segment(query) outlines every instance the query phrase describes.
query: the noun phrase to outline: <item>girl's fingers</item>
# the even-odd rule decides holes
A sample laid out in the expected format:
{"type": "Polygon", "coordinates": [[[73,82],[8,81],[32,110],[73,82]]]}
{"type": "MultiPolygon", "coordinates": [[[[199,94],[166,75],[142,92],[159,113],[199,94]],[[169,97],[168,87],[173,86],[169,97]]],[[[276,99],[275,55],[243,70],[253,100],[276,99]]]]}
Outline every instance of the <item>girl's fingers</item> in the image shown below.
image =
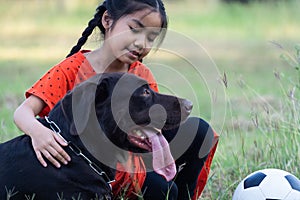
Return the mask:
{"type": "Polygon", "coordinates": [[[43,157],[40,151],[35,151],[36,155],[37,158],[42,165],[42,166],[47,167],[47,164],[43,158],[43,157]]]}
{"type": "Polygon", "coordinates": [[[45,161],[46,159],[50,161],[52,164],[58,168],[62,166],[61,165],[60,163],[67,164],[71,159],[69,155],[64,151],[61,145],[66,146],[67,144],[60,136],[52,132],[50,132],[50,133],[42,135],[44,137],[40,137],[36,139],[32,139],[32,145],[33,145],[36,156],[40,163],[45,167],[47,167],[47,163],[45,161]]]}
{"type": "MultiPolygon", "coordinates": [[[[55,160],[60,162],[61,163],[66,164],[69,162],[62,156],[61,152],[59,152],[56,148],[61,148],[58,144],[57,146],[55,149],[53,146],[49,146],[47,149],[47,150],[55,160]]],[[[61,150],[63,151],[62,148],[61,150]]]]}
{"type": "Polygon", "coordinates": [[[64,140],[66,139],[63,139],[60,135],[53,133],[53,136],[58,143],[63,146],[67,146],[67,144],[68,146],[67,141],[64,140]]]}
{"type": "Polygon", "coordinates": [[[60,168],[61,166],[59,162],[46,150],[43,150],[42,152],[43,156],[51,162],[55,167],[60,168]]]}
{"type": "Polygon", "coordinates": [[[52,155],[60,161],[65,164],[67,164],[71,159],[70,157],[63,149],[59,144],[63,144],[61,143],[68,145],[62,140],[63,139],[58,136],[59,135],[54,134],[54,136],[55,140],[59,143],[53,143],[52,146],[53,147],[55,151],[51,152],[52,155]]]}

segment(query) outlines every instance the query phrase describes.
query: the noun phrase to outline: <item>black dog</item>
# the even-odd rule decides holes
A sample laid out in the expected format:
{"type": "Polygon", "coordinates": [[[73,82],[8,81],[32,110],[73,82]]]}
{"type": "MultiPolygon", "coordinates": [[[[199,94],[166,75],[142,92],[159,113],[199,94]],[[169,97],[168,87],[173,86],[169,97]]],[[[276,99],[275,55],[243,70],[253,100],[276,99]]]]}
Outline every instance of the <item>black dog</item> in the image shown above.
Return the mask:
{"type": "Polygon", "coordinates": [[[111,73],[97,75],[77,86],[62,99],[51,111],[48,118],[39,118],[41,123],[61,135],[69,144],[64,150],[71,156],[71,163],[58,169],[49,163],[45,169],[38,161],[33,150],[30,137],[26,135],[17,137],[0,145],[0,199],[40,199],[44,200],[63,199],[111,199],[111,189],[109,183],[114,178],[114,169],[116,162],[126,158],[126,151],[143,152],[148,151],[140,145],[144,138],[139,134],[131,135],[144,127],[153,127],[161,129],[170,129],[178,126],[187,118],[191,111],[192,105],[190,101],[167,95],[159,94],[151,90],[145,80],[126,73],[111,73]]]}

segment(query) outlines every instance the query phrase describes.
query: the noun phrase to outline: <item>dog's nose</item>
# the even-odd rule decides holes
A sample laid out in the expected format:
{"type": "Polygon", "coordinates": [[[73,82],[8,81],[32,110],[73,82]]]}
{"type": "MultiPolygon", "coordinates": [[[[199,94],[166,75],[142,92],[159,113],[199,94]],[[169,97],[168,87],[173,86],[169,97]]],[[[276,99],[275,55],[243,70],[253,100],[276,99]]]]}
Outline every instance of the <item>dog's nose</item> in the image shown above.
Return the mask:
{"type": "Polygon", "coordinates": [[[191,112],[192,108],[193,108],[193,104],[190,100],[184,99],[182,103],[183,103],[183,106],[187,112],[191,112]]]}
{"type": "Polygon", "coordinates": [[[189,100],[185,99],[181,99],[181,108],[182,106],[181,110],[182,114],[181,112],[182,116],[181,114],[182,120],[183,120],[187,119],[190,114],[191,114],[193,106],[193,103],[189,100]]]}

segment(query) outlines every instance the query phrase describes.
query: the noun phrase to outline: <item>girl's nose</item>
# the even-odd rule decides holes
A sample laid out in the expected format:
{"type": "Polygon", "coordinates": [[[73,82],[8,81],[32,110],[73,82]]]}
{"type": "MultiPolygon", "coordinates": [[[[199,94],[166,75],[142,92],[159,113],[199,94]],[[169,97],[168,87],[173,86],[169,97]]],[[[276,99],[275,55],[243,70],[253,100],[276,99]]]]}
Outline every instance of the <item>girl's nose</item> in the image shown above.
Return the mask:
{"type": "Polygon", "coordinates": [[[145,36],[140,35],[139,38],[138,36],[134,42],[134,46],[140,50],[144,48],[145,48],[146,44],[145,36]]]}

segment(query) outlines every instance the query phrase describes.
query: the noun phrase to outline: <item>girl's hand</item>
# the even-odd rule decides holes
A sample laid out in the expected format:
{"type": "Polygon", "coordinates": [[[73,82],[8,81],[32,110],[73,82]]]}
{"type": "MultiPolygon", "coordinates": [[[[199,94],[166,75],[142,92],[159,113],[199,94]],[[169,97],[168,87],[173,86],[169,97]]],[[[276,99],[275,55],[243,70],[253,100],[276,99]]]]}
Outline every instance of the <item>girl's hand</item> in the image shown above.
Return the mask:
{"type": "Polygon", "coordinates": [[[35,131],[30,134],[32,141],[32,145],[37,157],[37,158],[41,164],[45,167],[47,167],[47,164],[44,158],[48,159],[52,164],[58,168],[61,167],[61,163],[66,164],[71,160],[70,156],[63,150],[62,146],[67,146],[67,143],[58,135],[49,129],[45,127],[41,126],[39,126],[35,131]]]}
{"type": "Polygon", "coordinates": [[[32,143],[33,148],[40,163],[46,168],[47,164],[44,159],[45,158],[49,160],[53,165],[59,168],[61,165],[60,163],[68,164],[66,163],[71,160],[69,155],[65,152],[61,146],[68,146],[59,136],[49,129],[44,126],[39,122],[37,121],[35,116],[42,111],[42,110],[46,105],[43,100],[38,97],[32,95],[26,99],[16,110],[14,114],[14,120],[19,129],[23,132],[31,137],[32,143]]]}

